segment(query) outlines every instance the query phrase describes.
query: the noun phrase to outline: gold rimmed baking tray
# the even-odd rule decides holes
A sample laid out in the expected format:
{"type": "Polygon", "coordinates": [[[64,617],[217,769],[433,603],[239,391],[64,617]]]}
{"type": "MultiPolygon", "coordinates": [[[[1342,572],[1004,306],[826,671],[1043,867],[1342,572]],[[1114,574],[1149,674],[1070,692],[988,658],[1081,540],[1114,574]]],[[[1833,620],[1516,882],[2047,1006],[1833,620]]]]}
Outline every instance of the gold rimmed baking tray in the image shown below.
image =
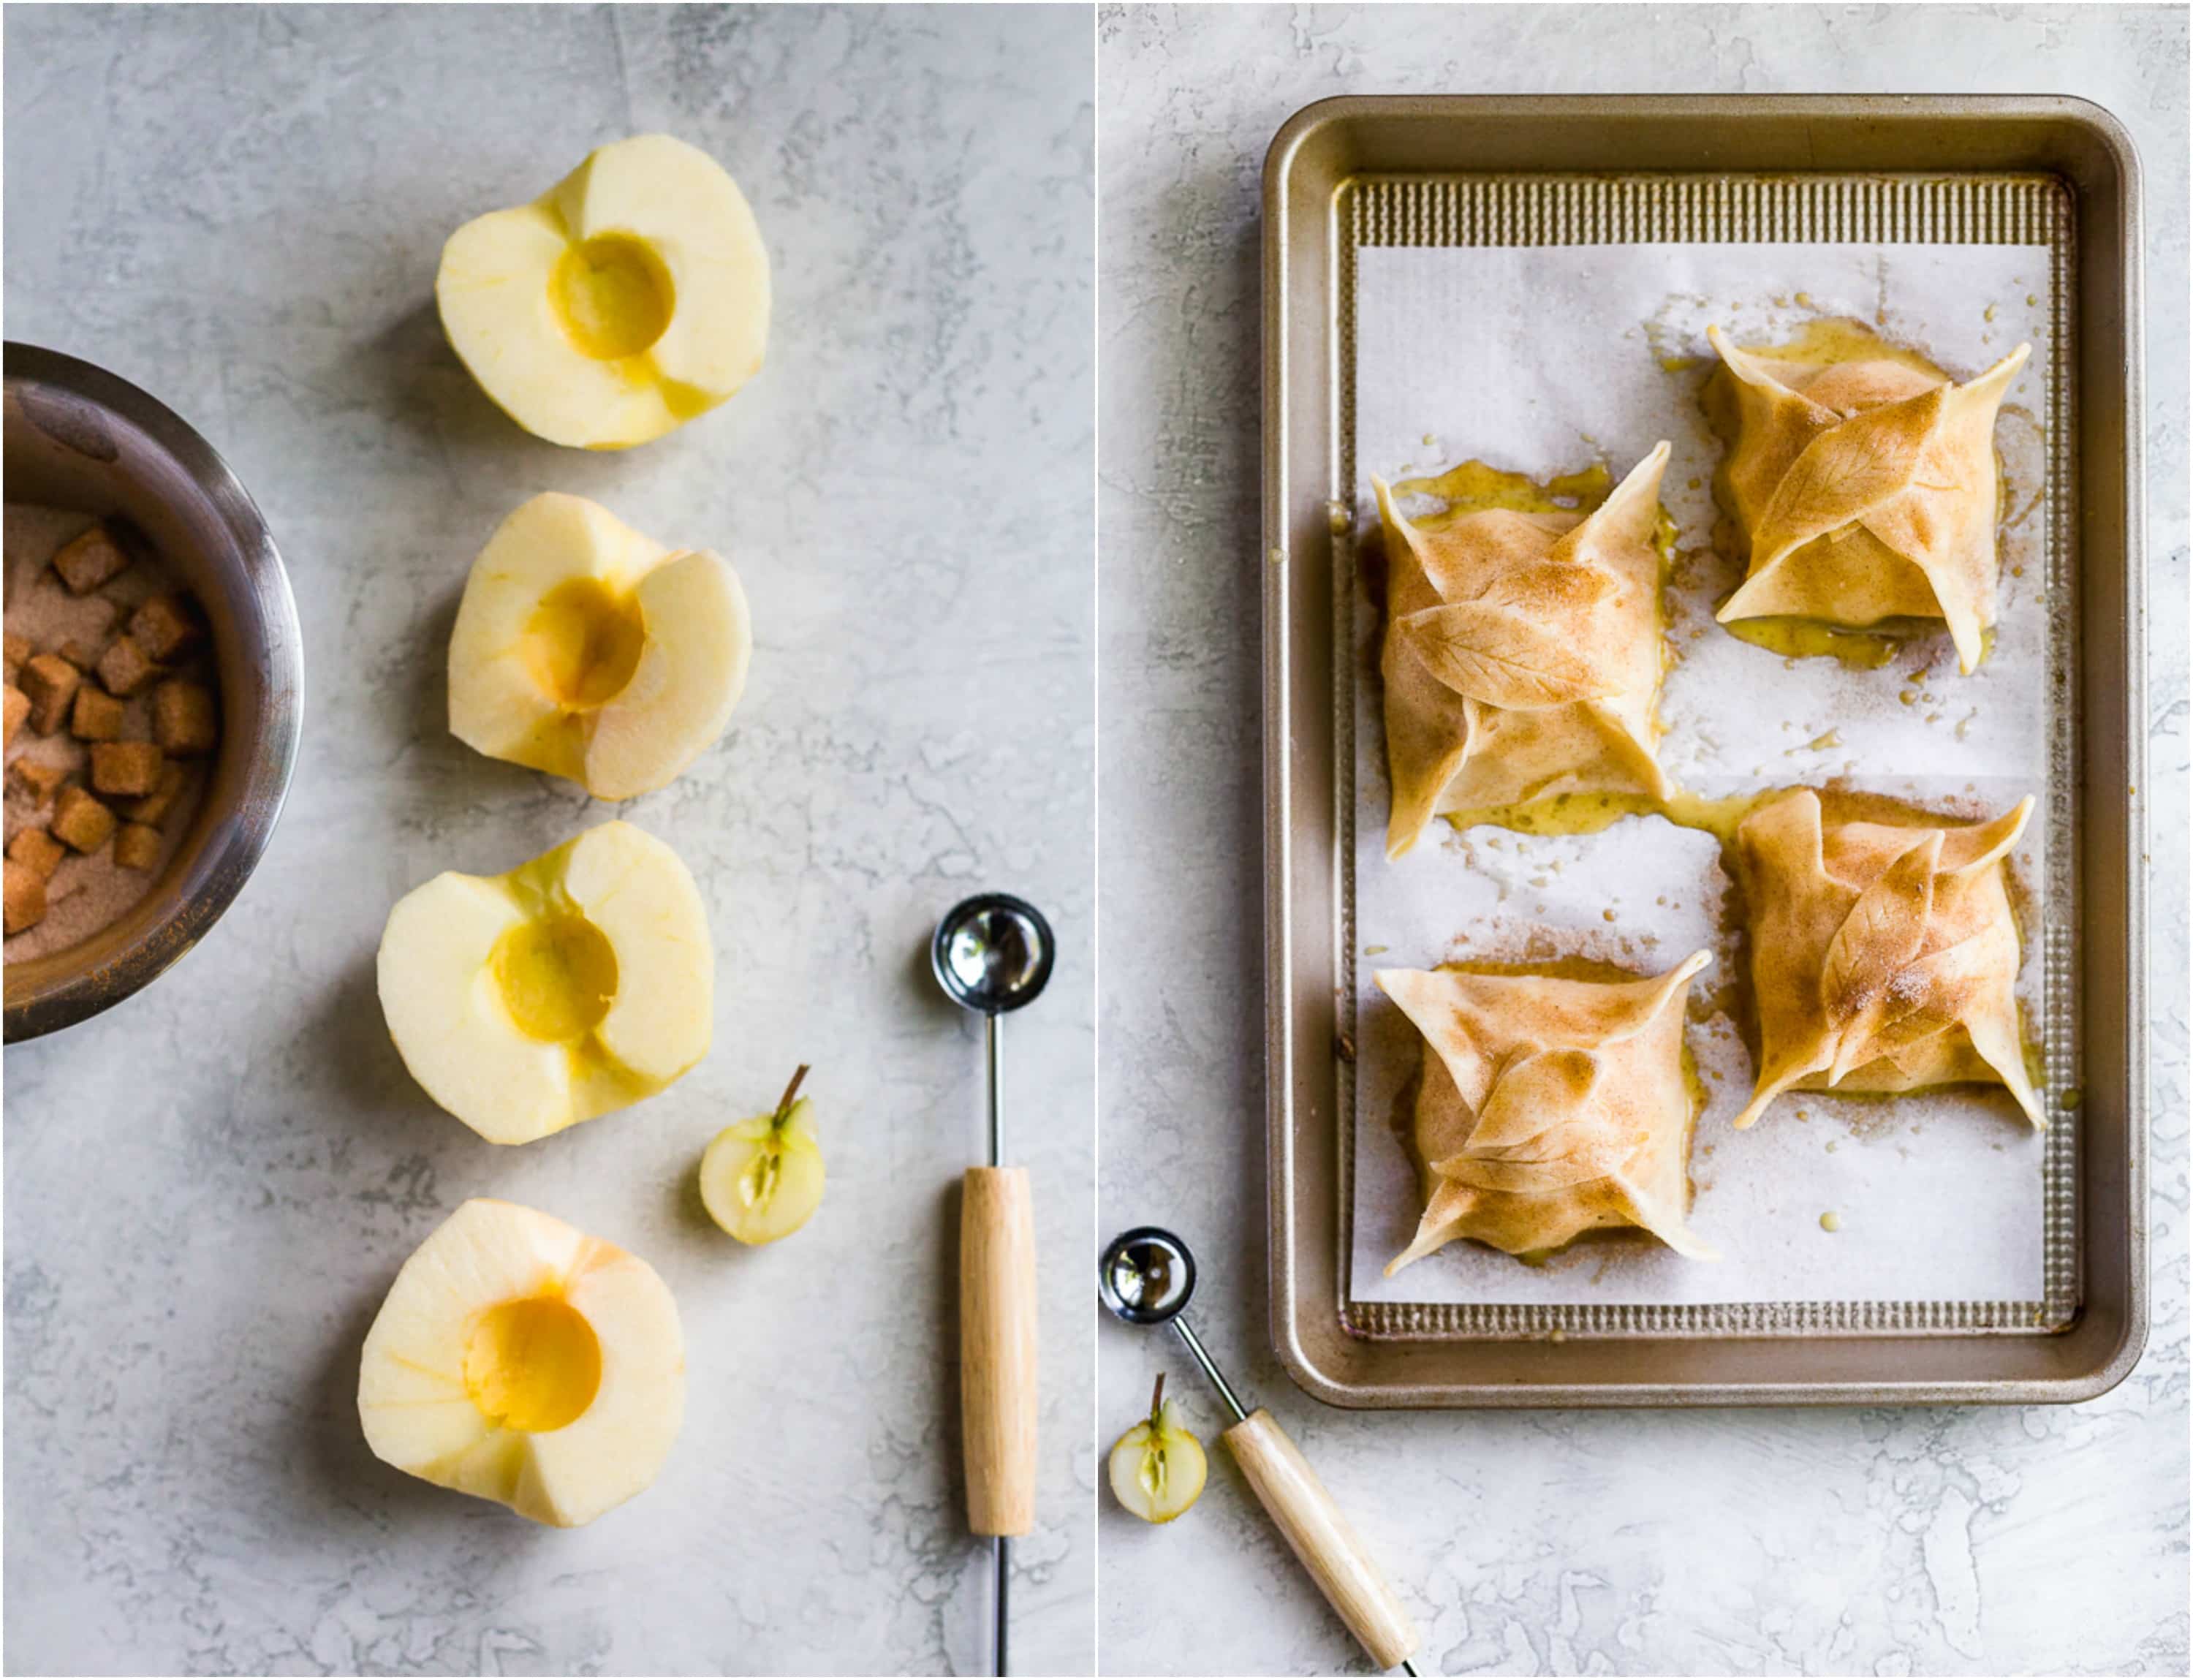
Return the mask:
{"type": "Polygon", "coordinates": [[[2139,183],[2133,143],[2108,112],[2058,97],[1452,97],[1338,98],[1298,112],[1274,140],[1264,179],[1264,527],[1267,1055],[1272,1324],[1276,1350],[1298,1383],[1320,1400],[1355,1407],[2022,1402],[2078,1401],[2106,1390],[2132,1369],[2144,1341],[2147,1314],[2143,884],[2144,662],[2139,183]],[[2054,266],[2049,567],[2072,607],[2053,715],[2050,875],[2062,909],[2047,926],[2052,1087],[2076,1087],[2082,1099],[2048,1138],[2046,1299],[2033,1303],[1788,1303],[1514,1311],[1349,1300],[1352,1071],[1343,1052],[1353,1010],[1352,710],[1344,614],[1354,588],[1353,255],[1364,245],[1827,240],[2045,244],[2054,266]]]}

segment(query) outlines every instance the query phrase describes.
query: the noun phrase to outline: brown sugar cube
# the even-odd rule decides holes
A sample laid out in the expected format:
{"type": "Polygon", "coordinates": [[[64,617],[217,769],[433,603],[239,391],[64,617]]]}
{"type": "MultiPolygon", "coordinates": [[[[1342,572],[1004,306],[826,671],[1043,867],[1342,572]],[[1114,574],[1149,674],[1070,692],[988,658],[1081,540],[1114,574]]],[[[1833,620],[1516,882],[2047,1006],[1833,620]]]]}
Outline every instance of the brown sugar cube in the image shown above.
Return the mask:
{"type": "Polygon", "coordinates": [[[116,640],[97,661],[97,674],[110,693],[123,698],[133,695],[159,674],[158,668],[134,638],[125,634],[116,640]]]}
{"type": "Polygon", "coordinates": [[[8,674],[12,679],[14,672],[31,654],[31,644],[27,637],[15,633],[5,633],[4,637],[4,662],[8,674]]]}
{"type": "Polygon", "coordinates": [[[7,844],[5,852],[7,858],[35,874],[41,880],[49,880],[66,854],[65,850],[44,829],[25,827],[7,844]]]}
{"type": "Polygon", "coordinates": [[[12,935],[31,927],[43,919],[47,910],[46,882],[38,874],[11,859],[4,863],[4,891],[0,892],[0,902],[3,902],[3,914],[0,914],[6,934],[12,935]]]}
{"type": "Polygon", "coordinates": [[[90,747],[90,777],[92,786],[98,793],[111,796],[141,797],[152,794],[157,788],[164,757],[160,748],[155,743],[138,741],[96,743],[90,747]]]}
{"type": "Polygon", "coordinates": [[[27,661],[19,674],[19,685],[31,702],[30,718],[32,727],[41,734],[51,734],[60,726],[83,677],[77,668],[56,654],[41,654],[27,661]]]}
{"type": "Polygon", "coordinates": [[[111,809],[73,783],[62,790],[49,831],[75,851],[87,855],[98,850],[113,833],[117,820],[111,809]]]}
{"type": "Polygon", "coordinates": [[[129,622],[128,634],[157,661],[172,660],[200,639],[201,628],[194,604],[179,594],[153,595],[140,605],[129,622]]]}
{"type": "Polygon", "coordinates": [[[163,766],[159,781],[153,792],[129,806],[126,813],[132,821],[153,825],[162,824],[179,799],[186,783],[186,773],[181,765],[171,761],[163,766]]]}
{"type": "Polygon", "coordinates": [[[10,684],[4,690],[4,701],[1,701],[0,722],[4,724],[4,728],[0,728],[0,746],[10,743],[20,725],[28,716],[31,709],[31,702],[23,691],[10,684]]]}
{"type": "Polygon", "coordinates": [[[41,880],[49,880],[64,855],[64,849],[43,829],[25,827],[7,846],[6,855],[8,858],[36,874],[41,880]]]}
{"type": "Polygon", "coordinates": [[[171,679],[161,682],[152,692],[153,736],[156,742],[167,754],[180,757],[201,756],[212,751],[218,740],[215,704],[212,691],[203,685],[186,679],[171,679]]]}
{"type": "Polygon", "coordinates": [[[25,757],[17,760],[9,768],[10,776],[18,782],[37,806],[42,806],[51,799],[66,775],[66,768],[60,765],[25,757]]]}
{"type": "Polygon", "coordinates": [[[104,525],[95,525],[65,546],[54,557],[52,565],[72,593],[81,596],[95,590],[126,569],[130,560],[104,525]]]}
{"type": "Polygon", "coordinates": [[[90,670],[95,664],[97,657],[94,650],[81,640],[72,639],[63,643],[58,651],[61,657],[77,667],[81,670],[90,670]]]}
{"type": "Polygon", "coordinates": [[[159,780],[152,793],[131,803],[124,812],[131,820],[156,826],[162,823],[181,794],[186,780],[186,773],[182,764],[170,760],[163,765],[159,780]]]}
{"type": "Polygon", "coordinates": [[[89,742],[112,742],[120,739],[126,710],[123,702],[88,684],[79,689],[76,694],[71,723],[71,732],[78,739],[89,742]]]}
{"type": "Polygon", "coordinates": [[[159,829],[150,826],[135,823],[125,823],[119,829],[115,844],[114,857],[117,866],[135,870],[149,870],[156,865],[159,857],[162,843],[159,829]]]}

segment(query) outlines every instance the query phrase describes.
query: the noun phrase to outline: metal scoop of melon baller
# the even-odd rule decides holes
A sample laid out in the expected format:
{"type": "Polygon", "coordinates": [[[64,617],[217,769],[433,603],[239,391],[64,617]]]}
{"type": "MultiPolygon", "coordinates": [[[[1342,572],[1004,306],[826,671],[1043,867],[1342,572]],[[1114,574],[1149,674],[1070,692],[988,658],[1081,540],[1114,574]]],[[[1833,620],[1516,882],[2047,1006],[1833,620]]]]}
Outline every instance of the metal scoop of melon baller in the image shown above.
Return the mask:
{"type": "Polygon", "coordinates": [[[1236,1420],[1222,1436],[1263,1505],[1337,1614],[1381,1671],[1399,1667],[1410,1676],[1417,1673],[1410,1660],[1421,1645],[1421,1636],[1386,1579],[1296,1446],[1266,1409],[1246,1410],[1184,1316],[1197,1279],[1194,1255],[1179,1236],[1149,1225],[1123,1232],[1105,1249],[1097,1270],[1102,1304],[1122,1322],[1139,1327],[1171,1326],[1236,1420]]]}
{"type": "Polygon", "coordinates": [[[1007,1674],[1009,1538],[1032,1529],[1036,1475],[1037,1344],[1032,1203],[1027,1173],[1004,1166],[1003,1016],[1033,1001],[1048,983],[1055,956],[1050,925],[1034,906],[1005,893],[988,893],[965,900],[942,917],[930,943],[930,964],[939,984],[953,1001],[987,1018],[989,1166],[968,1169],[963,1184],[960,1257],[960,1317],[963,1438],[971,1528],[992,1539],[993,1570],[993,1673],[1007,1674]]]}

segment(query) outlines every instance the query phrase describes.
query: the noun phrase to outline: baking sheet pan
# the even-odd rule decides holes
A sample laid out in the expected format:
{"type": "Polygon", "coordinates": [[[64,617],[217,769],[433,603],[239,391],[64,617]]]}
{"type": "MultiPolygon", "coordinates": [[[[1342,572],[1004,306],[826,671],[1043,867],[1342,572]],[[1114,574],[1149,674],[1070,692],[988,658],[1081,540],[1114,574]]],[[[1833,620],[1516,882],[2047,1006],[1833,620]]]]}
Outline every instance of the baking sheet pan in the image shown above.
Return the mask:
{"type": "Polygon", "coordinates": [[[1266,244],[1268,983],[1274,1342],[1299,1382],[1337,1404],[1390,1405],[2074,1399],[2100,1390],[2131,1368],[2144,1330],[2144,1046],[2139,1041],[2139,774],[2138,187],[2129,143],[2104,112],[2069,100],[1346,100],[1310,108],[1283,129],[1268,163],[1266,244]],[[1354,600],[1354,294],[1358,253],[1400,248],[1794,244],[1810,240],[1904,246],[2038,243],[2053,259],[2047,310],[2052,360],[2044,427],[2053,452],[2047,565],[2067,605],[2045,868],[2054,874],[2036,1012],[2049,1019],[2050,1082],[2079,1098],[2046,1144],[2046,1283],[2031,1301],[1866,1298],[1696,1303],[1644,1298],[1595,1307],[1361,1299],[1349,1286],[1354,1155],[1351,1127],[1356,966],[1349,610],[1354,600]]]}

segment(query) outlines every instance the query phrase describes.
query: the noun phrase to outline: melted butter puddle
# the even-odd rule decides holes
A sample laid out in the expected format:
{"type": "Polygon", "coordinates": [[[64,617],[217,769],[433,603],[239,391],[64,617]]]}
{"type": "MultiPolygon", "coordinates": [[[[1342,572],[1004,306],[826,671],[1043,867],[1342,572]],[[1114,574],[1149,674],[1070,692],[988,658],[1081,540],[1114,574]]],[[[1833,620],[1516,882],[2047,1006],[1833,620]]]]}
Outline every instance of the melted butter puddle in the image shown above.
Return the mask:
{"type": "Polygon", "coordinates": [[[1437,476],[1407,479],[1394,485],[1394,491],[1443,499],[1448,505],[1438,513],[1413,521],[1421,529],[1439,529],[1473,513],[1497,509],[1526,513],[1589,514],[1606,502],[1614,487],[1611,471],[1603,462],[1540,483],[1520,473],[1497,469],[1480,461],[1468,460],[1437,476]]]}
{"type": "Polygon", "coordinates": [[[1777,788],[1761,793],[1713,799],[1679,791],[1665,800],[1642,792],[1566,793],[1505,806],[1446,813],[1446,821],[1458,831],[1485,825],[1541,836],[1587,835],[1600,833],[1627,817],[1658,816],[1678,826],[1713,834],[1726,847],[1733,844],[1737,827],[1755,806],[1786,790],[1777,788]]]}
{"type": "MultiPolygon", "coordinates": [[[[1859,629],[1824,621],[1789,616],[1765,616],[1720,623],[1719,628],[1735,638],[1790,659],[1825,657],[1835,658],[1848,669],[1879,669],[1892,662],[1908,643],[1944,634],[1946,622],[1939,618],[1893,617],[1859,629]]],[[[1986,664],[1995,644],[1995,628],[1984,626],[1979,666],[1986,664]]]]}
{"type": "Polygon", "coordinates": [[[1551,957],[1511,961],[1477,959],[1458,960],[1439,964],[1440,971],[1494,977],[1528,977],[1615,983],[1629,983],[1652,978],[1607,961],[1579,955],[1562,955],[1551,957]]]}
{"type": "MultiPolygon", "coordinates": [[[[1658,816],[1676,826],[1713,834],[1726,851],[1733,847],[1741,822],[1760,806],[1804,788],[1795,784],[1747,794],[1714,798],[1679,790],[1665,800],[1641,792],[1567,793],[1509,805],[1446,813],[1446,819],[1457,832],[1484,825],[1539,836],[1588,835],[1600,833],[1624,817],[1658,816]]],[[[1901,827],[1968,824],[1970,818],[1933,812],[1885,795],[1815,788],[1826,822],[1865,821],[1901,827]]]]}
{"type": "Polygon", "coordinates": [[[1808,618],[1772,616],[1723,622],[1719,628],[1735,638],[1788,658],[1832,657],[1851,669],[1878,669],[1892,662],[1907,637],[1878,628],[1855,630],[1808,618]]]}

